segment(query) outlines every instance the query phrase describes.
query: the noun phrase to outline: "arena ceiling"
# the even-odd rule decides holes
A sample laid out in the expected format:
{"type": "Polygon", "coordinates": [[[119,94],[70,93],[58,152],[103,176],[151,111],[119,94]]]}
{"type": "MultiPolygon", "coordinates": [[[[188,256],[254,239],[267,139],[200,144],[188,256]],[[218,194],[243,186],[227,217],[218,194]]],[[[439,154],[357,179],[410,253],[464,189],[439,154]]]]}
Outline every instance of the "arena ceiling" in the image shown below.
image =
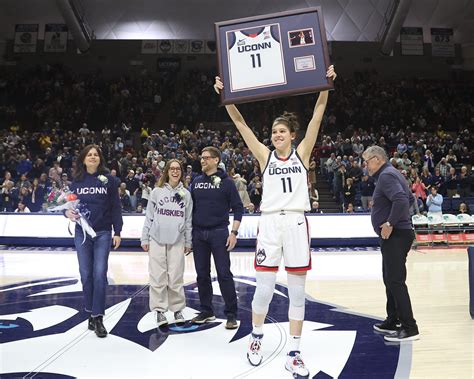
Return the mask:
{"type": "MultiPolygon", "coordinates": [[[[395,0],[176,0],[73,0],[82,8],[87,22],[97,39],[214,39],[214,22],[238,18],[322,5],[328,40],[339,41],[377,41],[383,24],[384,16],[389,5],[395,0]]],[[[430,27],[445,27],[454,29],[456,43],[474,43],[474,0],[413,0],[403,26],[423,26],[425,38],[429,43],[430,27]]],[[[54,0],[0,0],[0,39],[13,39],[15,23],[60,23],[64,22],[54,0]]],[[[40,27],[40,39],[45,28],[40,27]]]]}

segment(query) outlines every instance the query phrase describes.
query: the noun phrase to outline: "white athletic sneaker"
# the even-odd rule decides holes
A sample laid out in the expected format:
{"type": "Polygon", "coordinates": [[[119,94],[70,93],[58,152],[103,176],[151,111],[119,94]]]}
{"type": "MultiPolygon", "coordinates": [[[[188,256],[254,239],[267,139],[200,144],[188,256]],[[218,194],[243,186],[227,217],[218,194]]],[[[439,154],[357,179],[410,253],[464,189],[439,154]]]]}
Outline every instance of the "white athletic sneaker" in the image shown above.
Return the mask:
{"type": "Polygon", "coordinates": [[[156,311],[156,319],[157,325],[158,327],[163,326],[168,324],[168,322],[165,314],[163,313],[165,312],[156,311]]]}
{"type": "Polygon", "coordinates": [[[185,319],[181,311],[178,311],[174,312],[175,323],[178,324],[183,324],[185,323],[185,319]]]}
{"type": "Polygon", "coordinates": [[[249,343],[249,347],[247,353],[247,357],[249,362],[252,366],[256,366],[260,365],[263,359],[263,357],[261,354],[261,343],[263,335],[259,335],[252,333],[251,332],[249,343]]]}
{"type": "Polygon", "coordinates": [[[309,378],[309,372],[304,363],[302,359],[301,355],[299,351],[291,351],[287,354],[287,358],[285,366],[286,370],[290,371],[295,379],[300,379],[309,378]]]}

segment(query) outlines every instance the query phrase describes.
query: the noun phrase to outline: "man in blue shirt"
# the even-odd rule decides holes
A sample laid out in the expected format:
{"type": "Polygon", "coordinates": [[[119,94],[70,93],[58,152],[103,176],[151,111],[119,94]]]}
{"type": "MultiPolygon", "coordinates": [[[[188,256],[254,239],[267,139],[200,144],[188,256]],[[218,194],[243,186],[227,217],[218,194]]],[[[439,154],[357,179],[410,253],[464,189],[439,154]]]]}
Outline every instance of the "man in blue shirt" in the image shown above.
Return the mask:
{"type": "Polygon", "coordinates": [[[230,269],[230,252],[235,246],[237,239],[238,232],[244,209],[238,192],[233,180],[228,177],[227,173],[218,167],[221,160],[220,150],[214,147],[205,147],[201,154],[202,175],[197,176],[191,184],[190,188],[193,201],[192,234],[192,240],[195,266],[197,274],[197,282],[201,306],[201,311],[192,321],[197,324],[201,324],[215,320],[215,316],[212,304],[213,293],[210,273],[211,263],[211,253],[214,259],[220,288],[225,304],[224,312],[227,318],[225,328],[230,329],[237,329],[237,300],[233,275],[230,269]],[[230,235],[228,230],[230,209],[234,214],[234,219],[230,235]]]}
{"type": "Polygon", "coordinates": [[[442,195],[438,193],[438,190],[436,186],[432,186],[434,187],[431,187],[431,192],[427,199],[426,200],[426,204],[428,208],[428,212],[431,213],[436,213],[441,214],[442,212],[443,197],[442,195]]]}
{"type": "Polygon", "coordinates": [[[386,306],[387,316],[386,321],[374,325],[374,329],[385,334],[384,339],[393,342],[419,339],[418,327],[414,318],[406,281],[406,259],[414,238],[409,211],[410,206],[414,200],[405,178],[391,165],[387,163],[388,159],[384,149],[378,146],[370,146],[363,154],[369,173],[377,181],[373,197],[373,206],[371,214],[371,219],[374,231],[379,235],[381,248],[383,269],[383,278],[386,289],[387,302],[386,306]]]}

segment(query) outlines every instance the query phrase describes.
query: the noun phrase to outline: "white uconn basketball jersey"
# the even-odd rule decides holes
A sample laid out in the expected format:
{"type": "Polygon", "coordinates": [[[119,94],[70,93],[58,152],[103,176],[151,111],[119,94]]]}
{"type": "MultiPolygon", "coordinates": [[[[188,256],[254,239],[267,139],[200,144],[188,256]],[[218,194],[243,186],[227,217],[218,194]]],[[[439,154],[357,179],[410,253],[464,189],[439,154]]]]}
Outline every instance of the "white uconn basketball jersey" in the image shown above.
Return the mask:
{"type": "Polygon", "coordinates": [[[306,211],[310,210],[310,203],[309,203],[307,170],[295,150],[294,148],[287,159],[278,158],[275,151],[271,152],[265,169],[263,175],[263,196],[260,208],[262,212],[270,212],[283,210],[294,211],[306,211]]]}
{"type": "MultiPolygon", "coordinates": [[[[267,25],[259,34],[244,34],[245,30],[227,32],[227,46],[229,50],[228,58],[230,82],[230,91],[235,92],[257,88],[260,88],[286,84],[286,79],[283,54],[282,50],[281,43],[272,36],[271,29],[271,25],[267,25]],[[231,47],[229,43],[229,38],[233,33],[235,37],[235,41],[231,47]]],[[[279,24],[275,24],[279,30],[279,24]]]]}

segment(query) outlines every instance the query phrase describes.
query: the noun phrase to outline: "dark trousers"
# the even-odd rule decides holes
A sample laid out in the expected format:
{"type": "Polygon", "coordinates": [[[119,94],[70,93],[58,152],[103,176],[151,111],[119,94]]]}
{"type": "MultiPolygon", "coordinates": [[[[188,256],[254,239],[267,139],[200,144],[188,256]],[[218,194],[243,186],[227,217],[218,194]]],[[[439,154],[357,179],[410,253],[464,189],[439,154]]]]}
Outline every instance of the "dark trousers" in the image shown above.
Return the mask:
{"type": "Polygon", "coordinates": [[[387,318],[391,321],[395,321],[399,320],[404,329],[418,331],[417,325],[413,315],[411,303],[406,282],[407,273],[406,270],[406,261],[407,255],[410,250],[414,237],[413,231],[408,229],[394,229],[388,240],[381,239],[381,244],[383,279],[386,288],[387,304],[386,303],[387,318]]]}
{"type": "Polygon", "coordinates": [[[197,274],[197,282],[201,306],[201,311],[214,313],[212,305],[213,292],[210,273],[211,267],[211,254],[213,256],[218,278],[220,288],[225,304],[224,312],[227,316],[231,314],[237,315],[237,300],[233,275],[230,269],[230,254],[227,250],[226,244],[229,233],[227,228],[219,229],[203,229],[193,228],[192,236],[194,261],[197,274]]]}

